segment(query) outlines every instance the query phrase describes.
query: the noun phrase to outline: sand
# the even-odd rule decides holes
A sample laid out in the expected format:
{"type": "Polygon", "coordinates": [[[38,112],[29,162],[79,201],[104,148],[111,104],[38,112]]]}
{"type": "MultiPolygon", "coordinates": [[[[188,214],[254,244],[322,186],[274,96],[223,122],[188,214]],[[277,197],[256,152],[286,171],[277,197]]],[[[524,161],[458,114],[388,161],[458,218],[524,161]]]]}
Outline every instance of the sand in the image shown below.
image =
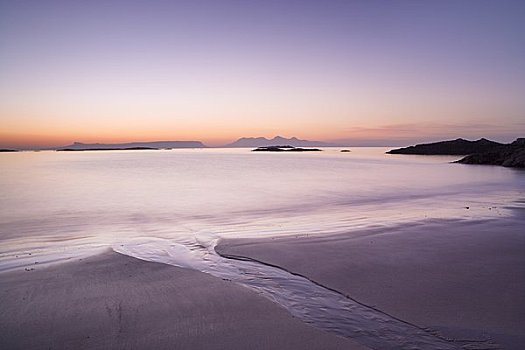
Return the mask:
{"type": "Polygon", "coordinates": [[[525,221],[522,214],[514,217],[487,221],[425,221],[396,227],[380,228],[322,237],[308,236],[267,239],[235,239],[223,240],[216,249],[219,253],[248,257],[282,267],[288,270],[305,276],[319,283],[344,293],[358,300],[404,320],[440,331],[443,335],[457,339],[483,339],[489,337],[506,349],[525,349],[525,221]]]}
{"type": "Polygon", "coordinates": [[[81,260],[48,267],[37,267],[32,271],[13,271],[0,274],[0,349],[247,349],[366,349],[351,340],[320,331],[292,317],[287,311],[245,287],[199,272],[151,262],[146,262],[109,251],[100,255],[81,260]]]}
{"type": "MultiPolygon", "coordinates": [[[[34,271],[13,271],[0,273],[0,349],[334,349],[367,349],[352,340],[335,336],[312,327],[294,318],[285,310],[247,288],[200,272],[157,263],[147,262],[110,251],[93,257],[48,267],[36,266],[34,271]]],[[[523,214],[512,217],[481,221],[425,221],[397,226],[357,231],[339,235],[223,240],[216,249],[219,253],[248,257],[278,266],[302,275],[406,321],[437,330],[447,337],[458,339],[492,339],[504,349],[525,349],[525,229],[523,214]]]]}

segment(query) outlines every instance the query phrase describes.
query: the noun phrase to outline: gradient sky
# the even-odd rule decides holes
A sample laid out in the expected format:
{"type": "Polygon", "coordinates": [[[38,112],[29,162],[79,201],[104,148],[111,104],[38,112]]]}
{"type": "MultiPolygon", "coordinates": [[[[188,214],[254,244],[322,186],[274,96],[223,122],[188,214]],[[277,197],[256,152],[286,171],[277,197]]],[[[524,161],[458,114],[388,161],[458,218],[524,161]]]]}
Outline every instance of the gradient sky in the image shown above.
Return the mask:
{"type": "Polygon", "coordinates": [[[525,134],[525,1],[287,1],[283,0],[205,1],[134,1],[134,0],[0,1],[0,147],[31,147],[60,145],[74,141],[103,142],[162,140],[200,140],[211,145],[226,143],[242,136],[282,136],[324,140],[348,140],[349,144],[398,144],[460,137],[473,138],[485,137],[507,142],[525,134]]]}

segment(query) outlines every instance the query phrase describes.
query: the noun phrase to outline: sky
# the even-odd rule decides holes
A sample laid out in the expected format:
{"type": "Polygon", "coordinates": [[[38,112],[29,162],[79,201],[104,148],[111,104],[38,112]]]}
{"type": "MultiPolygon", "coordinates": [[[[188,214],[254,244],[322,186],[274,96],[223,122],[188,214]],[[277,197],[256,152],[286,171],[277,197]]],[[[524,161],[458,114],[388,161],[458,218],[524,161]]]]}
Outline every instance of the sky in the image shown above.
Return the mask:
{"type": "Polygon", "coordinates": [[[482,137],[507,142],[525,134],[525,1],[398,1],[220,0],[206,1],[130,0],[120,1],[34,0],[0,1],[0,147],[33,148],[61,145],[73,142],[113,142],[167,140],[199,140],[214,146],[228,143],[240,137],[277,135],[314,140],[337,141],[352,145],[400,145],[460,137],[474,139],[482,137]]]}

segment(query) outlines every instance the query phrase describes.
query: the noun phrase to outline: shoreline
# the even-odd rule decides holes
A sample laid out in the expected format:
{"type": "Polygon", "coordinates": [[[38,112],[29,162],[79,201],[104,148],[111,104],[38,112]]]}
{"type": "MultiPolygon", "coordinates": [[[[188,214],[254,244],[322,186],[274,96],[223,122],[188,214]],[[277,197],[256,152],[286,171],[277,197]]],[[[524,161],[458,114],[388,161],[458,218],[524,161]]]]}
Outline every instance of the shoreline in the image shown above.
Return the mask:
{"type": "MultiPolygon", "coordinates": [[[[440,337],[462,341],[470,339],[479,344],[513,350],[524,348],[525,340],[520,327],[525,321],[525,235],[520,229],[525,223],[523,207],[513,207],[515,215],[488,220],[425,220],[388,227],[357,230],[345,234],[285,236],[281,237],[221,239],[214,249],[220,256],[233,259],[248,259],[301,276],[326,289],[334,291],[364,306],[421,329],[435,332],[440,337]]],[[[323,348],[368,349],[349,338],[342,338],[315,328],[290,315],[284,308],[248,289],[228,280],[195,270],[143,260],[108,250],[101,254],[44,266],[38,264],[34,270],[13,270],[0,273],[0,306],[6,315],[17,315],[9,319],[0,317],[0,348],[40,348],[43,343],[55,348],[79,347],[95,348],[122,343],[140,349],[149,346],[142,338],[152,333],[161,334],[152,341],[157,348],[171,348],[174,343],[184,343],[186,347],[211,348],[216,341],[231,349],[258,348],[252,342],[266,344],[260,348],[323,348]],[[199,289],[206,305],[218,298],[255,298],[248,302],[229,300],[230,304],[203,308],[201,300],[176,287],[181,277],[187,290],[199,289]],[[154,324],[121,336],[121,304],[130,304],[136,315],[126,315],[126,322],[154,324]],[[199,313],[201,320],[163,314],[157,320],[158,304],[151,308],[145,307],[158,300],[164,301],[175,315],[182,304],[188,314],[199,313]],[[78,320],[87,323],[80,326],[87,339],[77,333],[78,320]],[[202,319],[211,320],[211,329],[203,328],[202,319]],[[180,323],[177,335],[172,335],[169,328],[180,323]],[[217,334],[216,322],[229,329],[217,334]],[[87,300],[87,310],[75,304],[87,300]],[[130,294],[118,295],[119,290],[134,290],[130,294]],[[259,332],[257,339],[248,337],[251,331],[259,332]],[[151,290],[150,285],[160,286],[163,291],[151,290]],[[98,324],[106,324],[106,329],[97,329],[98,324]],[[264,314],[264,320],[259,320],[261,309],[264,314]],[[175,293],[167,293],[165,289],[173,289],[175,293]]]]}
{"type": "Polygon", "coordinates": [[[284,237],[252,239],[222,239],[215,249],[219,254],[236,258],[247,258],[303,276],[315,283],[344,295],[362,304],[423,328],[435,330],[447,338],[456,339],[492,340],[504,349],[522,349],[525,344],[525,338],[521,333],[521,328],[525,321],[525,233],[520,232],[525,220],[521,214],[511,218],[474,222],[443,222],[419,223],[395,227],[365,230],[329,236],[284,237]]]}

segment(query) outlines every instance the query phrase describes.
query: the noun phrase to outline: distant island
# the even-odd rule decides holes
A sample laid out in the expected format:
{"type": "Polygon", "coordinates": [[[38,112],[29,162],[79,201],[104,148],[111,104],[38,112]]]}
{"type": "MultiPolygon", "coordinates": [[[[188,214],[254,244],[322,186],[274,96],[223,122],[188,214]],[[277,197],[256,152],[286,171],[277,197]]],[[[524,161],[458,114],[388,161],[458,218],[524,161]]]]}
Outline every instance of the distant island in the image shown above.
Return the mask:
{"type": "Polygon", "coordinates": [[[272,139],[268,139],[264,137],[245,137],[241,138],[234,142],[223,146],[223,147],[228,148],[241,148],[264,147],[282,145],[289,145],[295,147],[339,147],[342,145],[320,141],[301,140],[295,137],[290,138],[286,138],[279,136],[277,136],[272,139]]]}
{"type": "Polygon", "coordinates": [[[18,152],[18,150],[12,149],[0,149],[0,152],[5,152],[3,153],[12,152],[18,152]]]}
{"type": "Polygon", "coordinates": [[[484,138],[475,141],[471,141],[460,138],[459,139],[425,144],[420,144],[413,146],[391,150],[385,153],[392,154],[402,154],[425,155],[467,155],[491,150],[504,145],[500,143],[488,140],[484,138]]]}
{"type": "Polygon", "coordinates": [[[391,150],[385,153],[394,154],[431,155],[461,155],[466,156],[454,163],[469,164],[492,165],[498,165],[508,167],[512,167],[525,168],[525,138],[520,138],[509,144],[504,144],[488,140],[483,138],[476,141],[469,141],[461,139],[424,144],[391,150]]]}
{"type": "Polygon", "coordinates": [[[251,150],[254,152],[310,152],[314,151],[315,152],[322,151],[322,150],[315,148],[297,148],[290,145],[285,145],[287,146],[275,146],[259,147],[255,149],[251,150]]]}
{"type": "Polygon", "coordinates": [[[128,148],[96,148],[76,149],[67,148],[61,149],[57,149],[57,151],[71,151],[75,152],[90,151],[102,151],[123,150],[159,150],[159,148],[145,147],[130,147],[128,148]]]}
{"type": "Polygon", "coordinates": [[[99,143],[87,144],[79,142],[74,142],[73,144],[56,148],[59,151],[70,151],[93,150],[139,150],[152,149],[175,148],[207,148],[201,141],[154,141],[152,142],[135,142],[125,143],[105,144],[99,143]]]}

